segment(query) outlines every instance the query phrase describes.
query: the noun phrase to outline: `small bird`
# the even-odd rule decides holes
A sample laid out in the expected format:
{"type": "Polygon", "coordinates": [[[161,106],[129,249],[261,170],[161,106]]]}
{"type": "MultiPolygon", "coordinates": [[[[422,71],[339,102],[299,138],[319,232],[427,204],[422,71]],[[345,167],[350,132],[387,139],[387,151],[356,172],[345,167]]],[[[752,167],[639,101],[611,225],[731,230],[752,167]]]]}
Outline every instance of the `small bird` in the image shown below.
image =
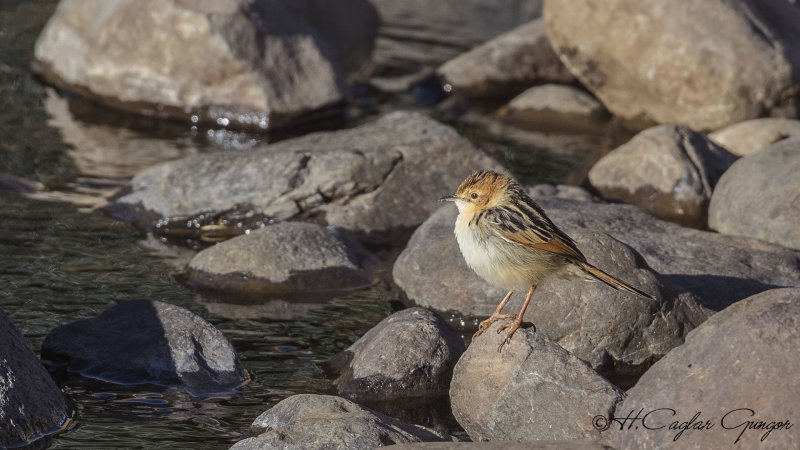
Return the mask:
{"type": "Polygon", "coordinates": [[[562,231],[547,217],[542,209],[527,195],[522,186],[506,175],[490,171],[478,171],[468,176],[458,188],[455,194],[443,197],[439,201],[454,201],[459,211],[454,232],[462,254],[469,266],[486,281],[509,291],[489,318],[481,323],[475,335],[479,335],[496,321],[503,318],[515,318],[512,323],[503,325],[497,332],[510,329],[498,348],[499,352],[521,325],[523,317],[538,284],[547,277],[554,275],[579,277],[589,280],[599,280],[616,289],[630,292],[651,299],[656,298],[619,280],[588,263],[572,239],[562,231]],[[502,310],[515,290],[529,289],[524,303],[519,314],[503,314],[502,310]]]}

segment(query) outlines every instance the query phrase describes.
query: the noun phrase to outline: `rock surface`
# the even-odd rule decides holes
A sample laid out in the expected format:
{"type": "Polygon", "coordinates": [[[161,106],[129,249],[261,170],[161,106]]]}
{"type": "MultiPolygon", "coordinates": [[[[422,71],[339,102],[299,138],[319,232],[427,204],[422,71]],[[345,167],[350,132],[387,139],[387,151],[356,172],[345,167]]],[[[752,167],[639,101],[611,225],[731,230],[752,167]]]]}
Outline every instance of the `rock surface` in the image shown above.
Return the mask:
{"type": "Polygon", "coordinates": [[[795,249],[800,249],[800,180],[800,139],[791,139],[779,142],[741,159],[724,174],[712,196],[709,211],[709,227],[725,234],[743,236],[760,239],[795,249]]]}
{"type": "Polygon", "coordinates": [[[331,396],[308,394],[299,394],[283,400],[259,416],[253,423],[253,428],[265,430],[262,434],[236,443],[231,449],[238,450],[273,448],[342,449],[353,449],[372,448],[397,443],[453,440],[448,436],[421,426],[406,424],[342,398],[331,396]]]}
{"type": "Polygon", "coordinates": [[[763,148],[788,138],[800,138],[800,120],[781,118],[763,118],[741,122],[710,133],[708,138],[737,155],[744,156],[755,152],[763,148]]]}
{"type": "Polygon", "coordinates": [[[444,82],[450,85],[454,93],[479,98],[508,98],[534,85],[548,82],[565,83],[573,82],[574,78],[553,51],[546,37],[543,19],[537,19],[482,44],[448,61],[436,70],[444,82]]]}
{"type": "Polygon", "coordinates": [[[393,314],[379,323],[347,349],[333,357],[328,363],[339,375],[334,382],[340,396],[360,403],[401,398],[433,398],[446,393],[450,383],[454,366],[465,349],[462,337],[437,315],[423,308],[409,308],[393,314]]]}
{"type": "Polygon", "coordinates": [[[503,321],[499,321],[481,335],[475,338],[455,368],[450,393],[454,415],[473,441],[499,440],[516,441],[585,439],[599,440],[600,434],[592,425],[592,418],[597,415],[608,416],[622,399],[623,393],[575,356],[531,328],[521,328],[500,353],[496,350],[506,335],[494,332],[503,321]]]}
{"type": "Polygon", "coordinates": [[[715,144],[704,136],[684,127],[669,125],[662,125],[645,130],[598,161],[589,172],[589,181],[605,198],[622,201],[637,205],[664,219],[690,226],[701,228],[706,226],[708,205],[715,185],[724,172],[735,162],[736,156],[715,144]]]}
{"type": "Polygon", "coordinates": [[[42,347],[42,358],[51,362],[55,368],[64,369],[82,376],[120,384],[151,384],[182,387],[196,394],[210,393],[230,390],[244,384],[249,378],[235,351],[222,333],[203,319],[180,307],[157,301],[138,299],[123,302],[108,309],[96,317],[79,320],[53,329],[47,336],[42,347]]]}
{"type": "MultiPolygon", "coordinates": [[[[319,220],[355,232],[368,240],[395,239],[417,226],[438,206],[437,199],[449,193],[475,168],[499,168],[498,164],[450,128],[417,113],[396,112],[357,128],[333,132],[316,133],[243,152],[224,152],[200,155],[159,165],[139,173],[132,181],[133,192],[119,200],[117,209],[133,209],[139,206],[161,217],[191,217],[207,212],[239,211],[265,215],[278,220],[317,215],[319,220]]],[[[147,221],[148,216],[139,216],[138,220],[147,221]]]]}
{"type": "Polygon", "coordinates": [[[554,84],[546,84],[528,89],[511,100],[502,112],[507,119],[513,122],[526,122],[547,129],[560,129],[573,131],[588,131],[597,130],[608,123],[610,116],[601,103],[589,94],[574,87],[554,84]]]}
{"type": "Polygon", "coordinates": [[[800,325],[800,289],[777,289],[767,291],[739,302],[718,313],[689,334],[685,344],[673,350],[645,373],[616,410],[615,417],[622,419],[628,416],[633,417],[642,407],[645,413],[662,408],[672,409],[654,412],[646,418],[651,428],[666,425],[665,429],[651,430],[619,429],[619,423],[613,422],[609,433],[613,433],[612,444],[619,448],[715,448],[735,445],[744,448],[800,448],[800,434],[795,423],[800,412],[800,391],[797,386],[800,363],[797,358],[787,357],[796,353],[800,340],[797,330],[800,325]],[[675,440],[680,431],[667,428],[673,421],[689,421],[699,412],[695,422],[702,424],[708,419],[713,424],[710,429],[698,430],[688,429],[675,440]],[[792,429],[747,429],[746,421],[779,422],[792,421],[792,429]]]}
{"type": "Polygon", "coordinates": [[[616,0],[611,2],[592,0],[565,2],[547,0],[543,12],[547,27],[547,35],[554,49],[568,68],[594,93],[613,114],[642,125],[651,122],[681,124],[696,130],[715,129],[761,115],[765,112],[794,102],[800,90],[800,29],[796,25],[800,20],[800,9],[785,0],[765,0],[698,2],[686,4],[656,0],[616,0]]]}
{"type": "Polygon", "coordinates": [[[344,290],[362,288],[374,283],[366,267],[374,258],[357,242],[342,235],[336,230],[313,224],[294,222],[286,222],[265,227],[220,243],[197,254],[188,264],[189,277],[202,288],[225,291],[236,291],[251,294],[287,295],[292,294],[304,295],[310,292],[344,290]]]}
{"type": "Polygon", "coordinates": [[[5,314],[0,310],[0,448],[15,447],[23,443],[30,442],[60,430],[67,422],[70,413],[63,395],[31,349],[24,337],[5,314]]]}
{"type": "Polygon", "coordinates": [[[242,126],[266,127],[269,123],[338,101],[342,98],[344,73],[360,68],[369,57],[378,25],[377,13],[367,0],[285,2],[270,0],[255,3],[245,0],[221,3],[179,1],[125,1],[78,0],[61,2],[37,41],[35,53],[42,75],[57,86],[82,93],[116,106],[149,114],[187,119],[192,115],[242,126]]]}

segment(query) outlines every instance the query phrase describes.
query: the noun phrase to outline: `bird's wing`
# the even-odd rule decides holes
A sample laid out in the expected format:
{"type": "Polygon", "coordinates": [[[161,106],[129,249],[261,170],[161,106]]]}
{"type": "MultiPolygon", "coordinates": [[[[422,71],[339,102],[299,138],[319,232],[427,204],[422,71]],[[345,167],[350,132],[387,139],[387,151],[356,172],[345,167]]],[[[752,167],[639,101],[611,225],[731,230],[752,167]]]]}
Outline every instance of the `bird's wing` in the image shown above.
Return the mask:
{"type": "Polygon", "coordinates": [[[544,214],[538,206],[534,204],[519,203],[504,206],[491,208],[487,215],[487,221],[492,231],[505,241],[551,252],[585,262],[587,260],[577,247],[574,241],[562,231],[548,218],[544,214]]]}

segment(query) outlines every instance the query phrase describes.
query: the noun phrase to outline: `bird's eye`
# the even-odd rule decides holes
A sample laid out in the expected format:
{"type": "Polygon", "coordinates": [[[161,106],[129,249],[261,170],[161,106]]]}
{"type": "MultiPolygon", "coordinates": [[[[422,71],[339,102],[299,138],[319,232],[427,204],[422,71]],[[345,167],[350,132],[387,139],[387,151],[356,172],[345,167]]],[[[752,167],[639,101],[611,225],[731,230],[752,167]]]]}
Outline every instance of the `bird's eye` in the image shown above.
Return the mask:
{"type": "Polygon", "coordinates": [[[477,195],[479,194],[474,192],[471,194],[471,198],[473,199],[477,199],[479,195],[477,195]]]}

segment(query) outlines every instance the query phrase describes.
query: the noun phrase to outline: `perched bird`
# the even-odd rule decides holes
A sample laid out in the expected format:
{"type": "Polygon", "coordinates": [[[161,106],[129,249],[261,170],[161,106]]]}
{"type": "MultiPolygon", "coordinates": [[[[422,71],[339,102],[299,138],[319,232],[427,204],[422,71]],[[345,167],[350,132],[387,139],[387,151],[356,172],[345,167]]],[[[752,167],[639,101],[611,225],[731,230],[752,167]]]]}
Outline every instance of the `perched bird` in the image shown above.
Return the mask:
{"type": "Polygon", "coordinates": [[[519,327],[535,289],[542,280],[552,275],[575,276],[590,280],[599,280],[616,289],[630,292],[651,299],[656,298],[619,280],[588,263],[572,239],[558,228],[516,182],[509,176],[491,171],[478,171],[468,176],[458,188],[455,194],[444,197],[440,201],[454,201],[459,211],[454,232],[462,254],[469,266],[486,281],[509,291],[488,319],[480,323],[476,336],[480,334],[500,318],[514,318],[513,322],[499,328],[498,333],[508,328],[506,336],[499,346],[498,351],[508,342],[519,327]],[[524,303],[519,314],[503,314],[502,310],[515,290],[529,289],[524,303]]]}

